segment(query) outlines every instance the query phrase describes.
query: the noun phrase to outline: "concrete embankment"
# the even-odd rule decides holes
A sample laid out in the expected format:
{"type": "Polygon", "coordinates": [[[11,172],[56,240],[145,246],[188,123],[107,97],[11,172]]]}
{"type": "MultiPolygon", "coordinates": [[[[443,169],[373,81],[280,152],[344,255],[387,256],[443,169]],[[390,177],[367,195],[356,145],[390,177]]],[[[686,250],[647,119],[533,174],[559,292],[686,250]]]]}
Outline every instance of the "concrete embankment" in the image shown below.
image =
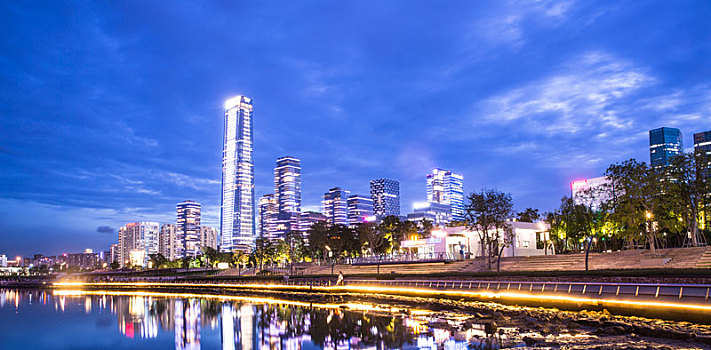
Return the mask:
{"type": "Polygon", "coordinates": [[[218,294],[237,293],[276,294],[281,293],[309,295],[322,295],[366,296],[389,295],[424,298],[492,302],[509,305],[556,308],[573,311],[584,310],[607,310],[614,314],[711,323],[711,285],[699,284],[663,284],[548,282],[493,281],[411,280],[380,281],[348,279],[344,285],[335,286],[319,281],[301,279],[284,283],[267,283],[256,281],[233,281],[221,283],[199,282],[105,282],[89,283],[77,282],[55,283],[50,287],[60,289],[75,289],[140,291],[147,290],[169,292],[210,293],[218,294]]]}

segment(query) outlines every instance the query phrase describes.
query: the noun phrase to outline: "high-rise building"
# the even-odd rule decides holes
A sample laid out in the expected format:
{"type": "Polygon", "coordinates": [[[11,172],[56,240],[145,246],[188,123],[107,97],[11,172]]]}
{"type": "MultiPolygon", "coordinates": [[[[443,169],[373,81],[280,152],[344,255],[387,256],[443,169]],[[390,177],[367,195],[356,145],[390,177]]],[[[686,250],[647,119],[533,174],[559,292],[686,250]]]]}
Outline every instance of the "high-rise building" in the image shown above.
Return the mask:
{"type": "Polygon", "coordinates": [[[663,128],[654,129],[649,131],[650,162],[651,166],[656,167],[669,166],[672,157],[683,152],[683,140],[681,131],[677,128],[661,127],[663,128]]]}
{"type": "Polygon", "coordinates": [[[270,238],[273,236],[276,229],[277,202],[274,194],[266,194],[259,198],[258,207],[258,220],[259,236],[270,238]]]}
{"type": "Polygon", "coordinates": [[[413,213],[407,214],[407,220],[410,221],[419,222],[423,220],[428,220],[433,224],[437,226],[444,226],[452,221],[452,209],[450,205],[430,202],[425,202],[423,203],[415,203],[413,210],[413,213]]]}
{"type": "Polygon", "coordinates": [[[299,159],[290,156],[286,156],[277,159],[276,166],[274,171],[275,195],[277,202],[279,212],[301,212],[301,165],[299,159]]]}
{"type": "Polygon", "coordinates": [[[703,132],[696,133],[693,135],[694,141],[694,148],[695,152],[703,153],[711,157],[711,130],[703,132]]]}
{"type": "Polygon", "coordinates": [[[177,204],[176,237],[177,244],[176,251],[176,257],[180,258],[188,256],[196,256],[201,254],[201,245],[200,247],[201,235],[200,227],[201,223],[201,204],[191,200],[188,200],[177,204]]]}
{"type": "Polygon", "coordinates": [[[119,263],[120,259],[119,250],[119,245],[117,244],[111,244],[109,252],[110,252],[109,259],[108,263],[110,264],[114,262],[115,262],[119,263]]]}
{"type": "Polygon", "coordinates": [[[427,199],[429,203],[451,206],[451,219],[454,221],[464,221],[464,203],[463,176],[449,171],[436,168],[432,173],[427,175],[427,199]]]}
{"type": "Polygon", "coordinates": [[[133,265],[146,266],[151,254],[157,254],[159,246],[158,243],[160,224],[156,222],[135,222],[127,224],[119,229],[119,253],[120,259],[119,263],[121,267],[125,267],[129,263],[133,265]]]}
{"type": "Polygon", "coordinates": [[[373,202],[373,210],[376,217],[381,218],[388,216],[400,216],[400,198],[399,181],[388,179],[376,179],[370,181],[370,191],[373,202]]]}
{"type": "Polygon", "coordinates": [[[373,202],[370,196],[366,196],[355,194],[347,197],[348,219],[348,225],[356,225],[368,221],[369,218],[373,216],[373,202]]]}
{"type": "Polygon", "coordinates": [[[318,212],[312,211],[309,211],[301,213],[299,223],[299,231],[306,233],[310,229],[312,225],[318,222],[328,222],[327,217],[323,214],[318,212]]]}
{"type": "MultiPolygon", "coordinates": [[[[708,163],[703,168],[703,164],[699,164],[701,168],[701,178],[707,189],[711,189],[711,130],[693,134],[694,142],[694,152],[698,155],[706,155],[708,163]]],[[[704,208],[699,225],[700,228],[704,229],[708,227],[711,222],[711,190],[708,190],[705,196],[701,196],[701,202],[704,208]]]]}
{"type": "Polygon", "coordinates": [[[241,96],[237,96],[225,101],[225,110],[223,144],[222,179],[220,238],[220,251],[231,252],[238,249],[248,251],[252,249],[256,235],[255,218],[254,172],[253,149],[253,132],[252,117],[253,107],[251,98],[241,96]]]}
{"type": "Polygon", "coordinates": [[[328,224],[335,225],[348,225],[348,213],[347,198],[349,194],[349,191],[341,189],[340,187],[330,188],[328,192],[324,193],[322,204],[322,213],[326,216],[328,224]]]}
{"type": "Polygon", "coordinates": [[[161,225],[159,237],[159,253],[169,260],[175,260],[177,257],[176,251],[177,245],[176,229],[176,225],[172,223],[166,223],[161,225]]]}
{"type": "Polygon", "coordinates": [[[301,167],[300,160],[294,157],[286,156],[277,159],[276,166],[274,171],[275,197],[277,204],[277,212],[275,222],[275,231],[270,233],[270,238],[284,238],[288,232],[299,230],[299,221],[301,209],[301,167]]]}
{"type": "Polygon", "coordinates": [[[201,226],[201,247],[205,248],[206,247],[212,248],[216,250],[218,249],[218,235],[219,231],[217,228],[208,226],[201,226]]]}

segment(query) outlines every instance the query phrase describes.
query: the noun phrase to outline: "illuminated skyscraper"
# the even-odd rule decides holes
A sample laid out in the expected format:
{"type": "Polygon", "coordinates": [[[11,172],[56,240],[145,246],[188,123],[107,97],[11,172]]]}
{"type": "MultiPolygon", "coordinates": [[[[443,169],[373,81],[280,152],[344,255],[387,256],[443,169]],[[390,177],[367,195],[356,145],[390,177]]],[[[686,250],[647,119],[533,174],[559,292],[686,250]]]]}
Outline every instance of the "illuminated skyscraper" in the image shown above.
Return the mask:
{"type": "Polygon", "coordinates": [[[305,234],[308,232],[312,225],[318,222],[326,222],[328,221],[325,215],[321,213],[312,211],[308,211],[306,212],[302,212],[299,222],[299,231],[305,234]]]}
{"type": "Polygon", "coordinates": [[[258,218],[259,236],[264,237],[271,238],[276,229],[277,203],[274,194],[266,194],[261,196],[258,203],[258,218]]]}
{"type": "Polygon", "coordinates": [[[176,257],[180,258],[188,256],[196,256],[201,254],[201,231],[200,227],[201,215],[201,205],[194,201],[188,200],[177,204],[176,237],[176,257]]]}
{"type": "Polygon", "coordinates": [[[695,152],[699,152],[711,156],[711,130],[703,132],[696,133],[693,135],[694,141],[694,148],[695,152]]]}
{"type": "Polygon", "coordinates": [[[237,96],[225,101],[225,110],[223,144],[222,178],[220,251],[229,252],[239,249],[247,251],[251,250],[255,239],[255,210],[252,113],[253,108],[251,99],[243,96],[237,96]]]}
{"type": "Polygon", "coordinates": [[[171,223],[161,224],[161,227],[159,237],[159,253],[169,260],[175,260],[177,256],[176,255],[177,238],[176,235],[176,225],[171,223]]]}
{"type": "Polygon", "coordinates": [[[200,226],[201,234],[201,247],[203,248],[208,247],[214,249],[218,249],[218,239],[217,239],[219,231],[216,227],[204,226],[200,226]]]}
{"type": "Polygon", "coordinates": [[[283,238],[289,232],[298,230],[299,221],[301,209],[301,169],[300,160],[290,156],[286,156],[277,159],[276,166],[274,171],[275,197],[277,205],[277,211],[275,223],[275,230],[271,233],[270,238],[283,238]]]}
{"type": "Polygon", "coordinates": [[[366,222],[369,218],[373,216],[373,202],[370,196],[366,196],[354,194],[347,198],[348,216],[348,225],[356,225],[360,223],[366,222]]]}
{"type": "Polygon", "coordinates": [[[322,205],[322,213],[326,216],[328,224],[335,225],[348,225],[348,215],[347,198],[349,194],[349,191],[344,190],[339,187],[334,187],[324,194],[322,205]]]}
{"type": "Polygon", "coordinates": [[[650,164],[655,167],[668,166],[670,163],[672,157],[683,152],[683,140],[681,131],[677,128],[661,127],[663,128],[654,129],[649,131],[650,157],[650,164]]]}
{"type": "Polygon", "coordinates": [[[279,212],[301,212],[301,169],[300,160],[289,156],[277,158],[276,167],[274,171],[275,177],[275,194],[279,212]]]}
{"type": "Polygon", "coordinates": [[[158,238],[161,225],[157,222],[134,222],[127,224],[119,229],[119,255],[120,259],[119,263],[122,268],[128,264],[142,266],[146,266],[149,259],[149,254],[158,254],[159,244],[158,238]]]}
{"type": "Polygon", "coordinates": [[[399,181],[388,179],[376,179],[370,181],[370,191],[373,202],[373,213],[379,218],[383,218],[387,216],[400,216],[400,200],[399,181]]]}
{"type": "Polygon", "coordinates": [[[427,199],[429,203],[447,205],[451,207],[451,219],[454,221],[464,221],[464,203],[463,180],[463,176],[443,169],[434,169],[432,173],[427,175],[427,199]]]}

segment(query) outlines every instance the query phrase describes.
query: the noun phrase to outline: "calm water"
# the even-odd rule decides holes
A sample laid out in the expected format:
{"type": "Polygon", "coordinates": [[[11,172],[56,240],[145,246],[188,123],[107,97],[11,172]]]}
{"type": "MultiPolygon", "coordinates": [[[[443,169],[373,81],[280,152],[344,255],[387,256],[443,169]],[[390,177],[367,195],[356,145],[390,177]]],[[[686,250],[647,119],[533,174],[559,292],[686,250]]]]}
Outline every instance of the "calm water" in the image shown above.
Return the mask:
{"type": "Polygon", "coordinates": [[[370,310],[364,305],[351,305],[349,310],[330,305],[301,305],[293,302],[243,299],[222,301],[216,299],[196,297],[172,297],[160,295],[115,295],[104,293],[93,295],[61,295],[48,291],[14,290],[0,290],[0,349],[265,349],[387,349],[392,348],[415,349],[465,349],[477,331],[476,327],[465,334],[454,334],[447,330],[426,326],[433,319],[426,313],[408,315],[387,310],[370,310]]]}

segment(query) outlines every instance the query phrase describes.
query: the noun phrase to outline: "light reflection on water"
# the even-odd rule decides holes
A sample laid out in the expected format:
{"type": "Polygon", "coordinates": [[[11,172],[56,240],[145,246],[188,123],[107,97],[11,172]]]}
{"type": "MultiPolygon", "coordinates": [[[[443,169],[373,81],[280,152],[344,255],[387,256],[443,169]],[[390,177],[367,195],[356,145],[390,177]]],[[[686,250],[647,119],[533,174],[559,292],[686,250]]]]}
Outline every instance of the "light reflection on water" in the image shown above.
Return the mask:
{"type": "MultiPolygon", "coordinates": [[[[325,308],[268,303],[264,304],[206,298],[174,298],[158,296],[76,295],[54,295],[50,292],[37,290],[0,290],[0,343],[9,348],[156,348],[199,349],[203,348],[244,349],[466,349],[475,336],[485,336],[482,328],[477,327],[461,332],[427,326],[432,316],[395,314],[383,312],[348,311],[335,308],[325,308]],[[53,334],[71,334],[80,329],[84,336],[68,337],[60,342],[45,338],[53,334]]],[[[490,348],[496,348],[495,338],[488,338],[490,348]]]]}

